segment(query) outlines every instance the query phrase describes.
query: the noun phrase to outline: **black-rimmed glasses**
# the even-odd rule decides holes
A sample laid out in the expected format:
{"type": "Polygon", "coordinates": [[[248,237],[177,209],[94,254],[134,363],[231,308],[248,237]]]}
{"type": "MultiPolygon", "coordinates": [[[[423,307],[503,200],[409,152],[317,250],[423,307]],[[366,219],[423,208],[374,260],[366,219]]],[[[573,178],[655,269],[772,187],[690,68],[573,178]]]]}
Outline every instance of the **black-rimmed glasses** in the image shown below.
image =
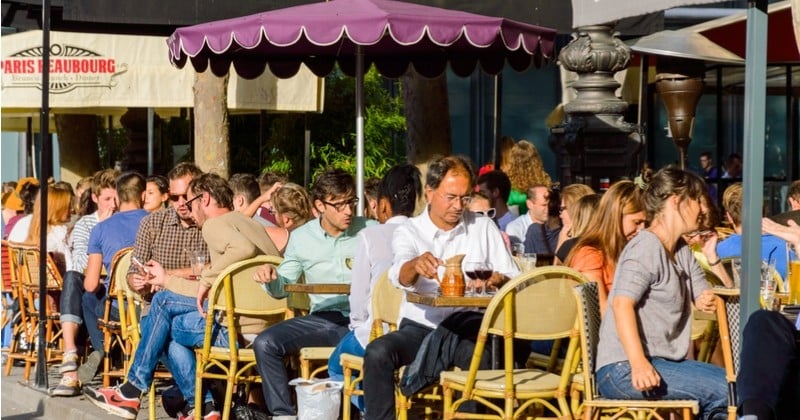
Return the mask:
{"type": "Polygon", "coordinates": [[[202,194],[198,194],[198,195],[189,200],[188,200],[183,204],[191,211],[192,209],[192,205],[191,203],[199,198],[203,197],[202,196],[202,194]]]}
{"type": "Polygon", "coordinates": [[[341,212],[348,208],[353,208],[357,205],[359,201],[359,197],[355,197],[350,199],[334,203],[323,200],[319,200],[324,204],[333,207],[337,212],[341,212]]]}

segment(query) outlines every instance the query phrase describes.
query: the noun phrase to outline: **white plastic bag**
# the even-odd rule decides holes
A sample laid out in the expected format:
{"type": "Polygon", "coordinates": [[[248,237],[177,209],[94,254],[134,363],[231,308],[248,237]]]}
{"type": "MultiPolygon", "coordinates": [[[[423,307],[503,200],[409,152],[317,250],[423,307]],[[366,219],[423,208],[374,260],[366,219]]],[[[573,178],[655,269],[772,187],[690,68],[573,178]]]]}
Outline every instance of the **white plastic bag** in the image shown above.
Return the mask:
{"type": "Polygon", "coordinates": [[[344,383],[325,379],[315,379],[309,380],[301,378],[295,378],[288,384],[296,386],[298,410],[298,420],[336,420],[339,418],[341,402],[341,391],[344,383]]]}

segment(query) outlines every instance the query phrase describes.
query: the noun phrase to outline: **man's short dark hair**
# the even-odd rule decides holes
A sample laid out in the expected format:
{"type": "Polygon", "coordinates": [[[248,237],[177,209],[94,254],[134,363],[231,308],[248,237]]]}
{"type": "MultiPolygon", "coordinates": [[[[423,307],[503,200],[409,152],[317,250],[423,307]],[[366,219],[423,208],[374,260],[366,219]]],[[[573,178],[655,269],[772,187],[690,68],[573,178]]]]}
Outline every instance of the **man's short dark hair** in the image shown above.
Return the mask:
{"type": "Polygon", "coordinates": [[[189,176],[194,179],[204,173],[193,163],[189,162],[181,162],[176,165],[168,172],[167,177],[169,180],[173,180],[189,176]]]}
{"type": "Polygon", "coordinates": [[[711,152],[707,151],[702,151],[704,152],[700,153],[700,157],[702,158],[704,157],[710,160],[714,160],[713,159],[711,152]]]}
{"type": "Polygon", "coordinates": [[[437,188],[448,173],[452,171],[455,174],[461,174],[469,179],[470,189],[474,187],[475,173],[472,162],[466,157],[458,155],[435,158],[429,163],[426,178],[426,185],[433,189],[437,188]]]}
{"type": "Polygon", "coordinates": [[[116,179],[116,190],[120,203],[138,203],[140,206],[142,202],[142,194],[146,188],[146,182],[144,177],[137,172],[125,172],[116,179]]]}
{"type": "Polygon", "coordinates": [[[230,187],[232,190],[234,195],[241,195],[245,197],[246,204],[250,204],[261,194],[258,182],[255,175],[244,173],[238,173],[231,176],[228,182],[230,187]]]}
{"type": "Polygon", "coordinates": [[[329,169],[318,176],[312,189],[312,202],[318,200],[323,201],[328,199],[328,197],[350,196],[355,194],[355,182],[353,176],[349,173],[341,169],[329,169]]]}
{"type": "Polygon", "coordinates": [[[485,173],[478,177],[476,184],[480,185],[485,183],[490,191],[497,189],[503,202],[507,202],[510,194],[511,186],[510,178],[503,172],[498,170],[494,170],[485,173]]]}
{"type": "Polygon", "coordinates": [[[233,211],[233,193],[226,180],[217,174],[211,173],[206,173],[194,178],[189,185],[189,189],[196,195],[206,192],[215,200],[220,208],[226,208],[233,211]]]}

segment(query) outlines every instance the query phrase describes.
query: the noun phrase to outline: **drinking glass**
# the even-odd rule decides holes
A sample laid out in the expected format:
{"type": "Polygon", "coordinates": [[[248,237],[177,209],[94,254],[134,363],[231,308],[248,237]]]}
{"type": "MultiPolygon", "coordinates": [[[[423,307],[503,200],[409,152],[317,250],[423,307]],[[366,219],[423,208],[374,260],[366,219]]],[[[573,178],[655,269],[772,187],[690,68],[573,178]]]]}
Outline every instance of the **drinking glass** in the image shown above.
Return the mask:
{"type": "Polygon", "coordinates": [[[741,276],[742,264],[740,258],[735,258],[731,260],[731,263],[734,285],[735,288],[740,288],[741,282],[741,276]]]}
{"type": "Polygon", "coordinates": [[[469,261],[464,264],[465,273],[471,281],[464,296],[487,296],[486,287],[486,283],[493,273],[493,268],[491,263],[480,261],[469,261]],[[480,292],[476,290],[476,285],[479,281],[481,285],[480,292]]]}
{"type": "Polygon", "coordinates": [[[800,259],[797,254],[797,250],[792,251],[791,245],[787,244],[787,275],[786,273],[787,281],[784,283],[788,286],[789,298],[788,304],[795,305],[800,303],[800,259]]]}
{"type": "Polygon", "coordinates": [[[205,266],[206,262],[206,257],[205,252],[199,250],[195,250],[190,253],[192,274],[195,279],[199,278],[205,266]]]}
{"type": "Polygon", "coordinates": [[[520,269],[524,272],[530,271],[536,268],[537,258],[537,254],[533,253],[524,253],[520,259],[521,265],[520,269]]]}
{"type": "Polygon", "coordinates": [[[776,281],[774,277],[771,272],[766,276],[762,275],[760,286],[760,297],[762,308],[768,310],[772,310],[774,304],[776,288],[776,281]]]}

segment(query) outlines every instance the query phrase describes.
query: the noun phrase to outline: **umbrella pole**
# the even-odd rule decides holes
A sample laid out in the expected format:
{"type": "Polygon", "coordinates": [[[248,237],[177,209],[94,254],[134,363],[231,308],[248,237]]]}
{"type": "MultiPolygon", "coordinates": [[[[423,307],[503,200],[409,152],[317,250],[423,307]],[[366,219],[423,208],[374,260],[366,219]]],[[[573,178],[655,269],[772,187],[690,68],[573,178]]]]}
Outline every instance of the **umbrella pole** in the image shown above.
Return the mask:
{"type": "MultiPolygon", "coordinates": [[[[747,12],[745,86],[745,104],[744,115],[748,116],[744,122],[744,156],[747,160],[744,165],[743,210],[742,271],[746,278],[759,278],[761,263],[761,222],[763,199],[764,145],[766,97],[766,55],[768,20],[767,15],[767,0],[749,0],[747,12]]],[[[760,307],[758,282],[748,282],[741,287],[741,325],[745,325],[750,315],[760,307]]]]}
{"type": "Polygon", "coordinates": [[[356,53],[356,81],[355,85],[356,97],[356,193],[359,201],[356,207],[356,216],[363,216],[364,188],[364,92],[364,54],[361,46],[358,46],[356,53]]]}

